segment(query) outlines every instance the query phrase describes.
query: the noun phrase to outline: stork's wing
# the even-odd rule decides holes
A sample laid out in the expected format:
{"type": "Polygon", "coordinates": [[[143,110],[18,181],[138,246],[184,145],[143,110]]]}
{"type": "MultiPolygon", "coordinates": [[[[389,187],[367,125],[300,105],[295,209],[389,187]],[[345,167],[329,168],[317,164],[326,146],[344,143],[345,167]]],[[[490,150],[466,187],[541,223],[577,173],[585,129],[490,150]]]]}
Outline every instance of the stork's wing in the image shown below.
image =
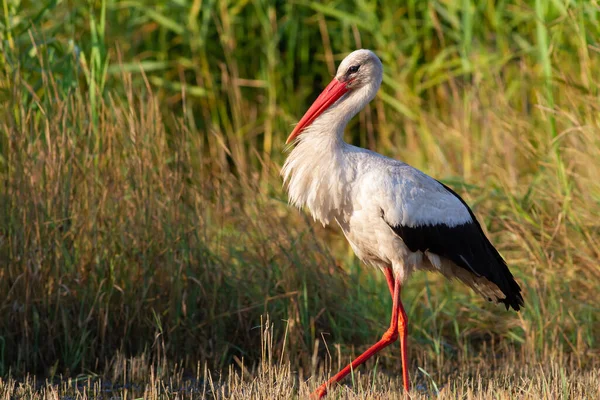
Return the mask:
{"type": "Polygon", "coordinates": [[[504,260],[485,235],[480,225],[472,211],[460,196],[447,186],[424,175],[428,179],[422,180],[420,176],[421,188],[412,181],[409,189],[404,188],[403,203],[403,212],[387,218],[384,211],[383,219],[404,242],[409,249],[414,252],[419,251],[432,253],[445,258],[479,278],[485,278],[496,285],[506,297],[498,300],[518,311],[523,304],[521,290],[507,266],[504,260]]]}

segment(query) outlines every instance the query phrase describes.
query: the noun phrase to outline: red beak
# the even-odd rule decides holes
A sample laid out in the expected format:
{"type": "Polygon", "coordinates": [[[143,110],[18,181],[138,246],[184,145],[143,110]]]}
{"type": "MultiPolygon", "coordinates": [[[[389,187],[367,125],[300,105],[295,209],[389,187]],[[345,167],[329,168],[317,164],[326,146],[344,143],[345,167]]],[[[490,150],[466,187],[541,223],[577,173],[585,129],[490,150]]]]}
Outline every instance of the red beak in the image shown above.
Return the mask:
{"type": "Polygon", "coordinates": [[[330,106],[334,103],[349,90],[345,82],[341,82],[336,78],[334,78],[317,98],[301,119],[287,139],[285,144],[288,144],[292,141],[299,135],[300,135],[304,128],[308,126],[330,106]]]}

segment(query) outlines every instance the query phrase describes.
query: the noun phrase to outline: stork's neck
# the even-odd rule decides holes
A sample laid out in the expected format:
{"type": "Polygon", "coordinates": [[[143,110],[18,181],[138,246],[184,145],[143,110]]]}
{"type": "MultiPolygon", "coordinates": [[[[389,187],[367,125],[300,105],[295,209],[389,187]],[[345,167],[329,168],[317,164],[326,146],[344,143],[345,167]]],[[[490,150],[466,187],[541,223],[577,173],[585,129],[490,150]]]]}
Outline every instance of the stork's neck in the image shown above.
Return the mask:
{"type": "Polygon", "coordinates": [[[331,140],[330,144],[341,146],[344,144],[343,139],[344,130],[350,120],[356,115],[375,97],[380,85],[380,80],[376,80],[356,90],[351,91],[342,97],[314,121],[311,125],[306,128],[299,138],[299,142],[309,141],[318,137],[317,141],[322,141],[327,135],[331,140]]]}
{"type": "Polygon", "coordinates": [[[329,223],[332,219],[345,219],[346,214],[350,212],[351,205],[349,200],[352,183],[356,176],[356,166],[346,150],[348,146],[343,139],[344,130],[347,124],[375,95],[382,80],[378,79],[356,90],[349,92],[313,121],[300,135],[294,148],[291,152],[284,165],[281,173],[287,186],[290,203],[298,207],[308,207],[314,218],[320,220],[324,225],[329,223]]]}

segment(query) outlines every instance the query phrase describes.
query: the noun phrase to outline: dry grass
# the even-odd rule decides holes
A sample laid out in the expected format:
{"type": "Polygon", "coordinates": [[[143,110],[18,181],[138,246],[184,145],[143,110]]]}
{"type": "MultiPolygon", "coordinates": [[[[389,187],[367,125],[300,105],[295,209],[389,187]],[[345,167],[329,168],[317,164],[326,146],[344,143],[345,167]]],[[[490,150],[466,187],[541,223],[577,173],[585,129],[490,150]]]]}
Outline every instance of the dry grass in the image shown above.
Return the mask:
{"type": "MultiPolygon", "coordinates": [[[[174,375],[168,378],[159,378],[151,373],[146,379],[124,385],[95,378],[68,379],[56,384],[29,379],[18,381],[11,378],[0,381],[0,398],[9,400],[14,398],[35,400],[58,399],[81,399],[126,398],[161,399],[282,399],[307,398],[317,386],[314,379],[324,377],[318,374],[309,381],[303,381],[286,366],[258,370],[255,375],[242,377],[231,370],[225,378],[206,379],[209,373],[190,378],[174,375]]],[[[528,365],[508,366],[492,371],[487,368],[479,369],[476,374],[459,372],[446,380],[437,382],[437,391],[433,385],[415,382],[417,386],[411,393],[411,399],[429,399],[433,397],[440,400],[461,398],[466,399],[499,399],[593,399],[599,396],[600,376],[599,370],[583,371],[569,369],[554,362],[549,365],[528,365]]],[[[340,386],[330,392],[329,398],[348,399],[403,399],[402,381],[396,377],[380,373],[375,376],[357,372],[351,385],[340,386]]]]}
{"type": "MultiPolygon", "coordinates": [[[[191,373],[185,373],[180,366],[170,364],[164,359],[157,364],[150,364],[148,354],[129,359],[118,353],[100,376],[83,375],[73,378],[56,377],[43,381],[30,377],[19,380],[12,378],[0,379],[0,399],[83,399],[121,398],[158,399],[164,398],[183,399],[282,399],[306,398],[332,373],[321,370],[307,375],[301,370],[294,369],[289,362],[274,358],[282,352],[273,349],[272,327],[266,330],[264,325],[262,329],[262,359],[255,368],[247,368],[239,358],[236,367],[231,366],[223,373],[215,373],[200,365],[191,373]]],[[[441,366],[423,365],[411,372],[412,390],[410,399],[496,399],[592,399],[600,396],[600,369],[597,363],[583,370],[559,353],[548,354],[546,360],[536,360],[536,355],[514,350],[496,357],[488,352],[465,359],[448,360],[441,366]]],[[[378,359],[355,372],[341,384],[330,389],[329,398],[356,399],[396,399],[404,397],[401,375],[378,369],[378,359]]]]}
{"type": "MultiPolygon", "coordinates": [[[[134,398],[153,399],[169,398],[176,399],[281,399],[306,398],[318,386],[313,379],[324,379],[322,375],[313,376],[310,381],[303,381],[286,365],[257,371],[255,375],[243,377],[231,370],[225,378],[207,379],[208,373],[191,378],[174,375],[168,378],[160,378],[152,373],[145,379],[133,383],[121,384],[94,378],[66,379],[60,383],[40,382],[34,379],[16,380],[10,378],[0,381],[0,399],[70,399],[134,398]]],[[[445,380],[437,382],[436,387],[413,380],[417,386],[411,393],[411,399],[428,399],[434,396],[440,400],[461,398],[468,399],[593,399],[599,396],[600,370],[584,371],[569,369],[554,362],[549,365],[527,365],[509,366],[492,371],[487,368],[479,369],[476,374],[460,372],[445,380]]],[[[356,399],[397,399],[403,397],[402,381],[396,377],[380,373],[375,376],[357,372],[353,380],[353,385],[344,385],[330,391],[329,398],[356,399]]]]}

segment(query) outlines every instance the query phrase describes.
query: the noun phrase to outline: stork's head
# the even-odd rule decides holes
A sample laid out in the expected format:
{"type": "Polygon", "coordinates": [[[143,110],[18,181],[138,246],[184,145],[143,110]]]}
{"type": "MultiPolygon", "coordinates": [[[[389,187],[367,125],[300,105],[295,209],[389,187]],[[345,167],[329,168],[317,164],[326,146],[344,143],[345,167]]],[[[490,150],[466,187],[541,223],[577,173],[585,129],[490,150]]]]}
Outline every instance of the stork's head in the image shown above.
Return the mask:
{"type": "Polygon", "coordinates": [[[290,143],[307,127],[318,117],[326,111],[335,108],[340,108],[340,118],[348,120],[373,99],[381,83],[383,70],[381,61],[371,50],[361,49],[351,53],[340,63],[336,75],[311,106],[301,119],[288,138],[286,143],[290,143]]]}

